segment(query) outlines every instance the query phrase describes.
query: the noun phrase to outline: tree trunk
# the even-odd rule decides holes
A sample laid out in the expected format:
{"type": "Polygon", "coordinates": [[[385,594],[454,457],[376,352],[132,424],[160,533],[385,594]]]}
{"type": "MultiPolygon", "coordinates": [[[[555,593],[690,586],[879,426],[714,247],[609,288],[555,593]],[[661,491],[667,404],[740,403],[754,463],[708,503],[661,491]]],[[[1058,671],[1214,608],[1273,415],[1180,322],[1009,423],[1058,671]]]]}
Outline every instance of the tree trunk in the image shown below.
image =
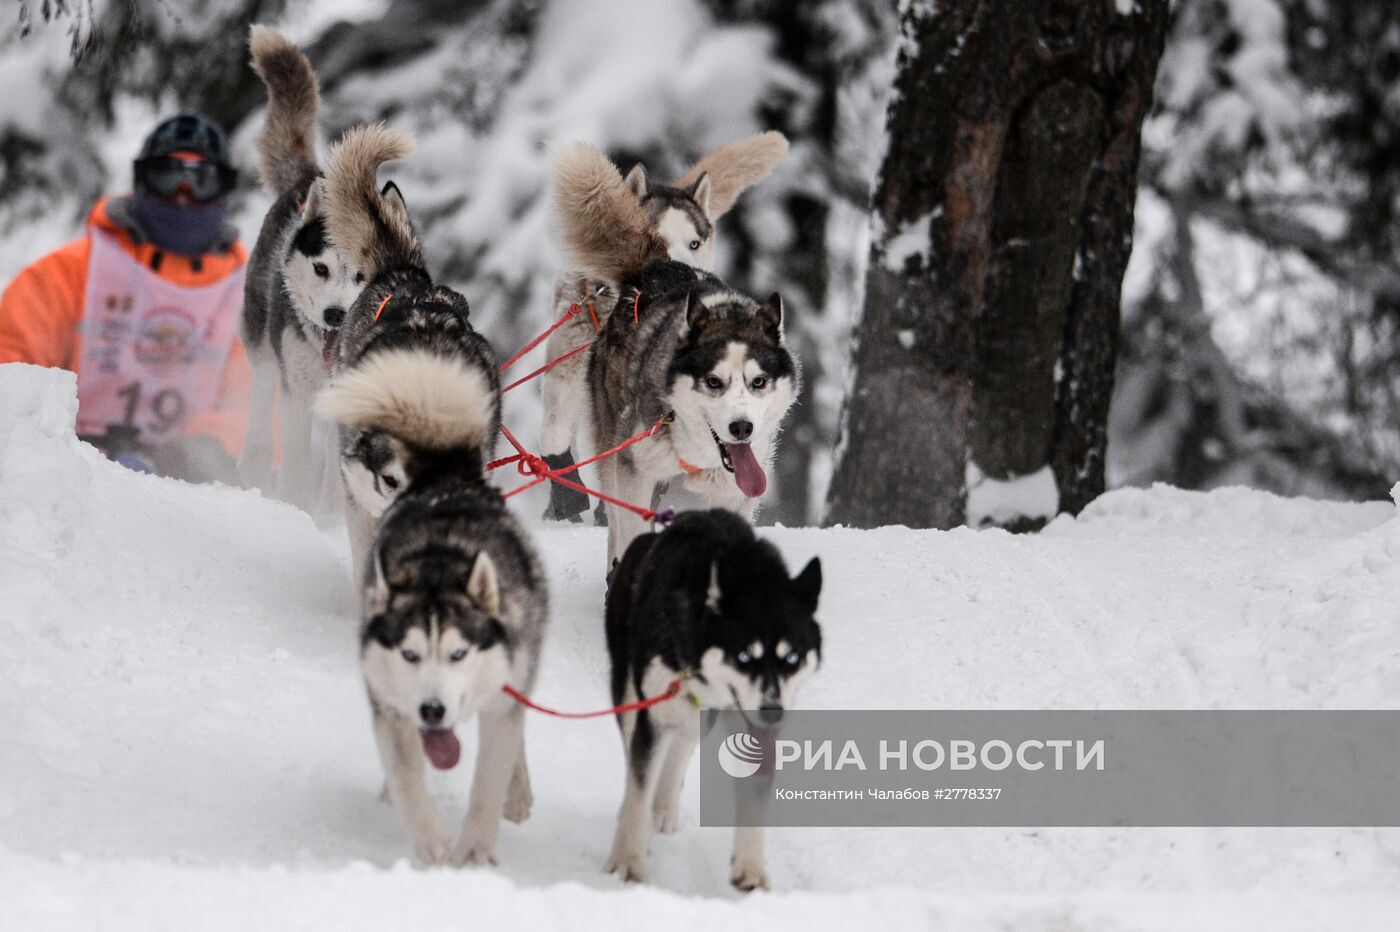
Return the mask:
{"type": "MultiPolygon", "coordinates": [[[[871,260],[843,429],[844,440],[829,499],[829,521],[864,527],[895,523],[945,528],[964,523],[968,464],[990,479],[1005,480],[1052,468],[1060,509],[1076,511],[1103,489],[1107,411],[1117,344],[1119,290],[1131,243],[1139,137],[1165,35],[1168,0],[1137,0],[1125,16],[1113,0],[1027,0],[1016,5],[954,0],[907,7],[896,89],[888,114],[889,146],[874,200],[871,260]]],[[[1013,517],[1002,520],[1019,528],[1035,522],[1013,517]]]]}

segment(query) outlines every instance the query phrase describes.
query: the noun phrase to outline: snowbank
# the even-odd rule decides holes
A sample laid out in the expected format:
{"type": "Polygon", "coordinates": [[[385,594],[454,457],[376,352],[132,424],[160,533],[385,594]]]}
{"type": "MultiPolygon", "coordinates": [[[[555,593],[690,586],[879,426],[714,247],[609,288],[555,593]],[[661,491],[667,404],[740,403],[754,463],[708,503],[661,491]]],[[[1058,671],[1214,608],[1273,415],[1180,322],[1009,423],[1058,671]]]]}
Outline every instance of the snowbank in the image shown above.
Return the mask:
{"type": "MultiPolygon", "coordinates": [[[[528,823],[503,827],[498,871],[413,871],[393,812],[377,800],[380,778],[355,659],[354,611],[341,535],[320,533],[302,514],[244,491],[196,487],[123,471],[72,438],[73,378],[52,370],[0,365],[0,735],[0,929],[366,928],[490,920],[540,928],[870,928],[1046,929],[1351,928],[1388,923],[1400,906],[1400,832],[1394,830],[808,829],[771,832],[768,858],[777,893],[741,898],[726,887],[727,831],[698,828],[692,775],[680,832],[653,844],[654,887],[629,889],[602,873],[622,784],[621,756],[612,722],[531,718],[526,732],[537,805],[528,823]]],[[[823,556],[825,665],[803,698],[821,708],[1395,708],[1400,529],[1393,505],[1344,506],[1234,490],[1200,494],[1158,488],[1108,494],[1077,520],[1061,517],[1036,537],[992,531],[776,530],[770,534],[792,563],[823,556]]],[[[603,534],[588,527],[536,532],[551,578],[555,611],[538,692],[542,702],[577,709],[606,703],[606,657],[602,642],[603,534]]],[[[464,811],[469,767],[434,776],[433,791],[453,821],[464,811]]]]}

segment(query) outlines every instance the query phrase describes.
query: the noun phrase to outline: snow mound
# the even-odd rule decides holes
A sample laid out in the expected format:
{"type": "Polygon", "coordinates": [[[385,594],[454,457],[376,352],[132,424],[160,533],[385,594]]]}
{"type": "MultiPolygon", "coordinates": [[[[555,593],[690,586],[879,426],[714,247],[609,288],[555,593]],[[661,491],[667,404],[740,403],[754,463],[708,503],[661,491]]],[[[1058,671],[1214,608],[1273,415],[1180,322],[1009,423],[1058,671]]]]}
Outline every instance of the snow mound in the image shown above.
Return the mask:
{"type": "MultiPolygon", "coordinates": [[[[602,873],[624,779],[615,723],[529,717],[526,736],[536,807],[527,823],[502,827],[498,871],[410,870],[398,819],[377,797],[381,782],[358,665],[344,533],[321,534],[302,513],[243,491],[190,485],[124,471],[72,437],[75,382],[64,372],[0,365],[0,778],[0,929],[381,928],[392,925],[502,924],[539,928],[929,928],[992,929],[1351,928],[1380,925],[1400,908],[1400,835],[1395,830],[813,829],[770,832],[766,848],[776,893],[741,898],[726,886],[731,832],[698,827],[694,761],[677,833],[653,841],[653,887],[628,887],[602,873]]],[[[1400,573],[1400,525],[1392,505],[1342,506],[1226,490],[1204,495],[1162,488],[1109,494],[1077,520],[1059,518],[1040,536],[970,531],[768,529],[792,567],[822,555],[824,663],[801,699],[812,708],[1397,708],[1394,659],[1400,652],[1393,605],[1400,573]]],[[[605,534],[596,528],[535,530],[551,583],[553,614],[536,698],[579,711],[607,705],[607,660],[602,631],[605,534]]],[[[450,825],[462,818],[472,769],[463,765],[429,782],[450,825]]],[[[464,728],[464,762],[475,755],[475,734],[464,728]]]]}
{"type": "Polygon", "coordinates": [[[1336,538],[1354,535],[1359,529],[1375,526],[1395,517],[1395,507],[1384,502],[1344,503],[1282,497],[1269,492],[1241,487],[1220,488],[1205,493],[1189,491],[1158,483],[1148,489],[1125,488],[1107,492],[1089,504],[1077,517],[1062,515],[1045,529],[1045,534],[1104,537],[1117,534],[1140,535],[1149,529],[1154,535],[1183,536],[1226,534],[1259,538],[1289,537],[1336,538]]]}

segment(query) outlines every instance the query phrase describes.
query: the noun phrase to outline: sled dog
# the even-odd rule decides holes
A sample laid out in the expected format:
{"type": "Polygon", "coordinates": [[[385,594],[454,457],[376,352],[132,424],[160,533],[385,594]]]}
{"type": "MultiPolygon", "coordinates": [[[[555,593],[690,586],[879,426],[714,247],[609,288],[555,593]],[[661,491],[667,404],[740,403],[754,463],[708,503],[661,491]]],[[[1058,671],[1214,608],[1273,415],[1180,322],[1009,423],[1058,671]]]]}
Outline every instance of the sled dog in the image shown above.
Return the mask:
{"type": "MultiPolygon", "coordinates": [[[[591,146],[577,143],[558,152],[554,165],[557,221],[571,266],[614,290],[608,320],[587,353],[588,417],[595,449],[608,449],[665,417],[670,428],[599,463],[603,491],[626,502],[648,502],[657,483],[679,477],[712,506],[728,507],[752,521],[758,498],[767,490],[766,470],[772,458],[780,424],[798,389],[798,365],[783,343],[783,302],[776,293],[762,303],[732,290],[714,275],[668,258],[665,242],[613,164],[591,146]]],[[[609,566],[633,539],[645,530],[644,522],[631,512],[609,505],[609,566]]]]}
{"type": "Polygon", "coordinates": [[[375,177],[380,164],[407,156],[412,142],[404,135],[378,125],[354,128],[331,150],[326,169],[325,201],[330,238],[370,278],[338,334],[333,380],[317,401],[317,412],[340,425],[340,466],[347,491],[346,512],[355,568],[361,569],[377,517],[423,473],[447,468],[454,457],[473,475],[489,457],[499,430],[501,397],[497,363],[489,344],[471,325],[467,300],[451,289],[434,285],[424,266],[421,245],[413,229],[403,199],[391,181],[380,190],[375,177]]]}
{"type": "Polygon", "coordinates": [[[333,379],[317,401],[318,412],[342,425],[342,464],[358,522],[351,524],[353,548],[368,551],[362,570],[361,659],[388,793],[421,863],[493,864],[500,819],[524,820],[532,800],[523,749],[523,710],[501,688],[532,689],[547,615],[546,583],[532,546],[484,475],[485,463],[500,424],[500,392],[494,353],[470,325],[465,298],[430,281],[404,202],[392,182],[379,190],[375,177],[380,164],[409,154],[409,138],[378,125],[353,129],[333,148],[327,162],[326,205],[330,237],[370,278],[340,334],[333,379]],[[469,807],[460,837],[454,845],[425,789],[423,758],[443,769],[456,765],[461,749],[453,728],[475,715],[479,721],[479,745],[469,807]],[[370,537],[370,547],[357,542],[357,533],[370,537]]]}
{"type": "Polygon", "coordinates": [[[501,689],[507,685],[526,693],[534,686],[547,614],[546,582],[535,552],[497,492],[484,481],[480,459],[471,473],[463,471],[474,455],[470,446],[422,475],[390,505],[375,536],[362,594],[361,663],[370,701],[374,734],[386,777],[386,790],[421,864],[494,864],[500,819],[521,821],[529,815],[531,795],[523,745],[524,709],[501,689]],[[460,836],[454,844],[425,788],[424,757],[440,770],[456,766],[462,750],[453,729],[475,716],[478,721],[478,749],[469,805],[460,836]]]}
{"type": "Polygon", "coordinates": [[[339,482],[332,442],[326,450],[313,449],[311,402],[325,381],[332,339],[364,284],[364,275],[327,241],[323,207],[324,191],[315,155],[319,94],[316,76],[303,53],[274,30],[255,24],[250,31],[252,66],[267,87],[269,102],[263,128],[256,141],[262,184],[276,199],[264,220],[249,262],[240,332],[253,370],[252,406],[240,473],[245,485],[272,490],[274,454],[273,407],[278,395],[282,462],[277,494],[303,509],[326,511],[339,508],[339,482]]]}
{"type": "MultiPolygon", "coordinates": [[[[715,222],[728,212],[744,191],[764,178],[788,152],[788,142],[781,133],[770,131],[723,145],[694,163],[674,186],[652,183],[640,163],[626,175],[625,184],[641,204],[655,230],[665,242],[669,258],[712,272],[716,248],[715,222]]],[[[583,420],[582,400],[586,395],[586,357],[579,354],[544,374],[542,381],[544,420],[541,435],[541,452],[550,468],[558,469],[573,464],[583,420]]],[[[606,285],[575,272],[567,272],[557,281],[555,319],[574,305],[589,309],[553,333],[547,344],[547,358],[554,359],[591,340],[605,322],[611,306],[606,285]]],[[[588,507],[587,495],[552,482],[546,519],[576,521],[588,507]]]]}
{"type": "MultiPolygon", "coordinates": [[[[628,548],[606,597],[606,628],[613,702],[618,705],[664,694],[677,678],[682,678],[684,697],[618,716],[626,768],[624,795],[608,869],[626,881],[647,881],[647,848],[653,830],[669,833],[677,830],[683,776],[702,734],[695,704],[714,709],[736,709],[758,729],[776,722],[821,660],[821,631],[814,617],[822,583],[820,561],[815,557],[792,579],[775,547],[757,537],[740,517],[722,509],[682,513],[666,531],[639,536],[628,548]]],[[[742,891],[768,887],[761,826],[736,828],[730,882],[742,891]]]]}

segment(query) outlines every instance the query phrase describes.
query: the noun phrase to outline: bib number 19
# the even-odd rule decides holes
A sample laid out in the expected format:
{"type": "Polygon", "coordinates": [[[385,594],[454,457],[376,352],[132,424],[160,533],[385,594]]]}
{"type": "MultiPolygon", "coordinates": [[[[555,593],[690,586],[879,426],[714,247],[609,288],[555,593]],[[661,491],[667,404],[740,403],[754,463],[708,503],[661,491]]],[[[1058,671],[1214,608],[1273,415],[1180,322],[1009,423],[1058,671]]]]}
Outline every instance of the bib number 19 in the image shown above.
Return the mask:
{"type": "Polygon", "coordinates": [[[182,421],[186,408],[186,401],[179,391],[172,388],[163,389],[150,396],[143,405],[143,387],[141,382],[131,382],[116,393],[125,403],[123,425],[162,434],[168,432],[182,421]],[[149,421],[144,424],[137,424],[138,415],[144,420],[149,412],[149,421]]]}

